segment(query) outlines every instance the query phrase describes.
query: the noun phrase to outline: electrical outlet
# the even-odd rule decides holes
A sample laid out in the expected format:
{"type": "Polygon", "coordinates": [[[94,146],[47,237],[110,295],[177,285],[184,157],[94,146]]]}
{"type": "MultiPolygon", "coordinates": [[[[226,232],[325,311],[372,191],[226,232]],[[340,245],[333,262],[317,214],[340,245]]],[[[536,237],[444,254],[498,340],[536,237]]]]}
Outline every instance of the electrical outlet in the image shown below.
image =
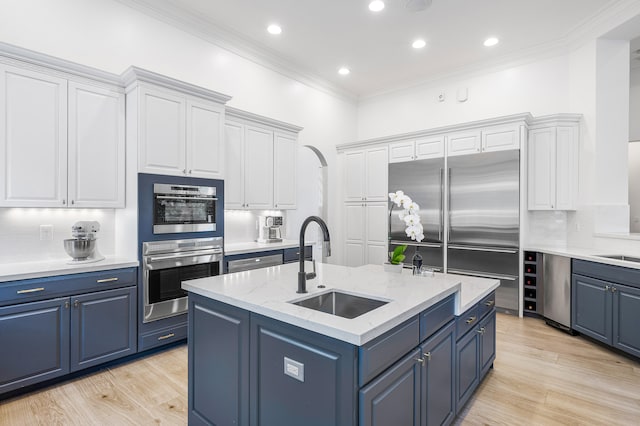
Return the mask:
{"type": "Polygon", "coordinates": [[[40,225],[39,229],[40,235],[40,240],[43,241],[52,241],[53,239],[53,233],[54,229],[53,225],[40,225]]]}
{"type": "Polygon", "coordinates": [[[438,94],[437,100],[440,102],[444,102],[445,100],[445,94],[446,93],[442,92],[438,94]]]}

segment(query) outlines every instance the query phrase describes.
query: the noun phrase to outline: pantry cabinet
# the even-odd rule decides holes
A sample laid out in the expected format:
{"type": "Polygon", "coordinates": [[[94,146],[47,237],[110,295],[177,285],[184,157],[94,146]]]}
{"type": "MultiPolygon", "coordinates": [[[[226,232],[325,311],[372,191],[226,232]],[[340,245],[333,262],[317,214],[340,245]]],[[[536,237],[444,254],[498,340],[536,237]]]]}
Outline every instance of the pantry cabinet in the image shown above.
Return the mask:
{"type": "Polygon", "coordinates": [[[86,79],[82,82],[74,81],[72,76],[65,78],[52,71],[25,69],[16,66],[0,64],[1,81],[0,90],[0,129],[2,136],[0,142],[0,164],[4,165],[0,179],[0,207],[62,207],[107,208],[124,207],[125,185],[125,171],[124,92],[118,85],[90,84],[86,79]]]}
{"type": "Polygon", "coordinates": [[[346,266],[356,267],[366,264],[381,264],[387,261],[387,255],[388,204],[384,202],[363,202],[359,203],[346,203],[345,210],[346,254],[346,266]]]}
{"type": "Polygon", "coordinates": [[[530,127],[528,141],[528,210],[575,210],[578,190],[578,163],[579,135],[578,124],[579,116],[565,114],[551,120],[541,120],[541,122],[530,127]]]}
{"type": "Polygon", "coordinates": [[[225,103],[231,98],[226,95],[176,80],[132,66],[123,74],[127,88],[127,117],[130,135],[137,140],[138,152],[138,172],[145,173],[220,179],[224,177],[224,137],[225,103]]]}
{"type": "Polygon", "coordinates": [[[388,197],[388,150],[387,146],[379,146],[371,148],[358,150],[352,150],[345,152],[344,157],[345,183],[345,201],[349,202],[370,201],[386,201],[388,197]]]}
{"type": "Polygon", "coordinates": [[[269,209],[293,209],[297,208],[296,195],[297,190],[296,181],[298,148],[297,143],[297,134],[301,128],[228,107],[227,118],[224,128],[225,156],[228,171],[225,181],[225,209],[234,209],[262,210],[269,209]]]}

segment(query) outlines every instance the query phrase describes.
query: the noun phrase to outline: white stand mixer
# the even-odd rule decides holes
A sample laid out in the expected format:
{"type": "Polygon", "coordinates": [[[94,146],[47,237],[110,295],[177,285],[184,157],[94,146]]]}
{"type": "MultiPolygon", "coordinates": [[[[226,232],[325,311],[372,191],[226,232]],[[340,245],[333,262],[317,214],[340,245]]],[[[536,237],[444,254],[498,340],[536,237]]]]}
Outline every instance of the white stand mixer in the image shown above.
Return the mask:
{"type": "Polygon", "coordinates": [[[100,229],[100,224],[96,221],[77,221],[72,227],[72,239],[64,239],[64,247],[67,254],[74,258],[66,264],[77,264],[97,262],[106,258],[99,253],[97,246],[97,238],[96,236],[100,229]]]}

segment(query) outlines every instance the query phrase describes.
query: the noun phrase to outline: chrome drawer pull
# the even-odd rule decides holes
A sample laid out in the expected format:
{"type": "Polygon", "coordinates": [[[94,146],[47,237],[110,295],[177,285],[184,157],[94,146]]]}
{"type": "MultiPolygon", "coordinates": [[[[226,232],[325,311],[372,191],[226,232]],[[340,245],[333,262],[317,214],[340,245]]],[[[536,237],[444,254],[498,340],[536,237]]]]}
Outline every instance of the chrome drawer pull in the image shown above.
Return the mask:
{"type": "Polygon", "coordinates": [[[175,334],[173,333],[169,333],[169,334],[162,336],[158,337],[157,341],[158,340],[165,340],[175,336],[175,334]]]}
{"type": "Polygon", "coordinates": [[[485,304],[485,306],[489,307],[494,305],[495,303],[495,301],[494,300],[490,300],[491,301],[487,301],[485,304]]]}
{"type": "Polygon", "coordinates": [[[119,278],[117,277],[112,277],[114,278],[101,279],[97,280],[97,283],[101,283],[114,282],[119,280],[119,278]]]}
{"type": "Polygon", "coordinates": [[[470,324],[474,322],[477,318],[474,316],[471,317],[466,320],[466,324],[470,324]]]}
{"type": "Polygon", "coordinates": [[[423,355],[428,361],[431,360],[431,354],[430,352],[426,352],[424,353],[423,354],[423,355]]]}
{"type": "Polygon", "coordinates": [[[17,291],[17,294],[26,294],[31,293],[40,292],[45,290],[45,288],[41,287],[40,288],[36,288],[24,290],[21,290],[17,291]]]}
{"type": "Polygon", "coordinates": [[[415,358],[414,360],[420,363],[420,364],[424,364],[425,363],[424,359],[420,358],[415,358]]]}

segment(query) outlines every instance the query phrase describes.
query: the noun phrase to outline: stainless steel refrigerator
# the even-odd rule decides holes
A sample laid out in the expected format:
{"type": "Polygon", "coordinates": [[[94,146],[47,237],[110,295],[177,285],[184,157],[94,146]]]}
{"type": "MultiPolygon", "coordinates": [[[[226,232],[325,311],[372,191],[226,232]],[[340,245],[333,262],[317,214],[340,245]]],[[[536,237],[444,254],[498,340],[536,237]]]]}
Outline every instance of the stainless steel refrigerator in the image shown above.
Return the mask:
{"type": "Polygon", "coordinates": [[[519,150],[510,150],[497,152],[448,157],[447,174],[448,219],[447,236],[447,272],[498,279],[502,282],[496,292],[496,306],[502,310],[517,313],[519,302],[519,263],[518,259],[519,245],[519,150]]]}
{"type": "Polygon", "coordinates": [[[444,174],[444,159],[440,158],[389,164],[389,192],[395,192],[401,190],[420,206],[420,216],[424,231],[425,238],[420,244],[406,236],[404,222],[400,220],[397,214],[401,208],[394,207],[390,220],[390,252],[398,245],[404,244],[408,246],[406,252],[406,263],[410,263],[414,253],[418,250],[423,259],[423,265],[438,271],[443,271],[444,206],[445,189],[444,174]]]}

